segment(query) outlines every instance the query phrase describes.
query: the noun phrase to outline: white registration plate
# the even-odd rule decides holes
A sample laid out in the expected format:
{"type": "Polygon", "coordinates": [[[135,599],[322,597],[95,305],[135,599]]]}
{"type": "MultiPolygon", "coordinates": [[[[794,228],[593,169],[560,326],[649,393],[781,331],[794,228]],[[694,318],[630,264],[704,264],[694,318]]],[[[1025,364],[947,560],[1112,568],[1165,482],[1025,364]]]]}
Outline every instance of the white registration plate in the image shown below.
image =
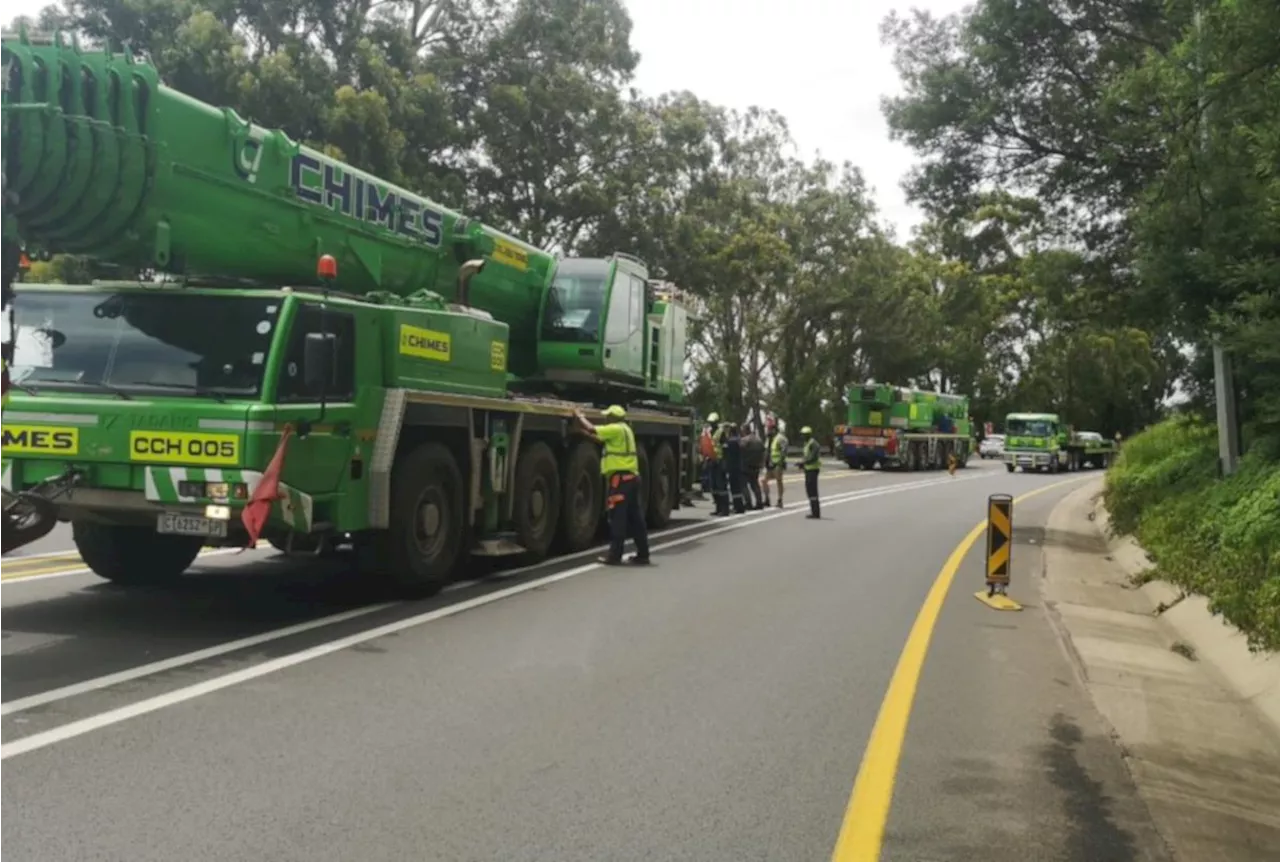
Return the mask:
{"type": "Polygon", "coordinates": [[[195,536],[225,538],[228,534],[228,522],[204,517],[171,513],[163,513],[158,516],[157,533],[195,536]]]}

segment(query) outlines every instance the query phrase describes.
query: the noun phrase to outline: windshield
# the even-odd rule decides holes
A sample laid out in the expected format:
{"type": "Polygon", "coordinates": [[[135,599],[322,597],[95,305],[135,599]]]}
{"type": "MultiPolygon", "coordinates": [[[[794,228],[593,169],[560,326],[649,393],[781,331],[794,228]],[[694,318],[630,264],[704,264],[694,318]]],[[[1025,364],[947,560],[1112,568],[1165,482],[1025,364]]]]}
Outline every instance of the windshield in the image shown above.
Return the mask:
{"type": "Polygon", "coordinates": [[[1006,433],[1011,436],[1047,437],[1054,433],[1053,424],[1047,420],[1009,419],[1006,424],[1006,433]]]}
{"type": "Polygon", "coordinates": [[[605,286],[609,271],[609,261],[594,259],[570,259],[560,261],[548,296],[542,329],[542,338],[547,341],[585,343],[598,343],[600,336],[600,323],[605,295],[605,286]]]}
{"type": "Polygon", "coordinates": [[[47,387],[84,392],[106,388],[117,391],[161,392],[253,396],[260,392],[266,358],[278,317],[280,300],[172,292],[167,293],[22,291],[15,300],[15,355],[12,376],[13,384],[38,390],[47,387]]]}

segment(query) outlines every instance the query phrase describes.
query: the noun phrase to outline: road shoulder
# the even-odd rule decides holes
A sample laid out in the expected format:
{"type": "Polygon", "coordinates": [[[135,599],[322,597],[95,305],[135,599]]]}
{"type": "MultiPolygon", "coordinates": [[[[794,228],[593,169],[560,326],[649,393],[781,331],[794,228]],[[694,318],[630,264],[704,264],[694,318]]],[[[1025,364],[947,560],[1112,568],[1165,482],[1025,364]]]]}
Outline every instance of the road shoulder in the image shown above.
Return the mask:
{"type": "Polygon", "coordinates": [[[1075,490],[1054,507],[1046,526],[1041,591],[1046,606],[1098,710],[1106,720],[1156,824],[1181,862],[1274,860],[1280,841],[1280,736],[1258,707],[1263,704],[1238,691],[1229,677],[1233,675],[1265,691],[1252,662],[1230,654],[1230,640],[1205,607],[1184,601],[1176,623],[1166,611],[1178,595],[1157,581],[1144,586],[1133,576],[1146,565],[1138,548],[1109,541],[1099,520],[1100,479],[1075,490]],[[1204,657],[1225,656],[1226,673],[1204,657]],[[1206,647],[1203,657],[1197,643],[1206,647]]]}
{"type": "MultiPolygon", "coordinates": [[[[1047,619],[1035,583],[1043,569],[1042,544],[1045,520],[1061,490],[1015,504],[1010,595],[1024,606],[1021,612],[999,612],[973,598],[984,579],[985,558],[981,539],[964,559],[942,609],[915,696],[880,859],[892,862],[1167,862],[1171,859],[1109,733],[1047,619]]],[[[1006,486],[1015,496],[1023,482],[1015,480],[1006,486]]],[[[977,504],[973,514],[980,518],[986,508],[977,504]]]]}

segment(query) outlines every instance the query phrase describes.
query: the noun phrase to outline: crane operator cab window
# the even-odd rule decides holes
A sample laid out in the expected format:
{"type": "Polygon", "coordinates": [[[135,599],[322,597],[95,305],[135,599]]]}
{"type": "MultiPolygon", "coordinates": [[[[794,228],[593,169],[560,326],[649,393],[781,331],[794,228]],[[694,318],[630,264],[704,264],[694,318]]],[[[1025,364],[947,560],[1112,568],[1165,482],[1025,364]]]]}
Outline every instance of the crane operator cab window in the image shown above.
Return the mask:
{"type": "Polygon", "coordinates": [[[544,313],[541,337],[546,341],[568,343],[594,344],[600,341],[610,263],[603,259],[565,259],[558,262],[556,274],[548,294],[544,313]]]}
{"type": "Polygon", "coordinates": [[[600,345],[604,349],[599,356],[585,348],[579,353],[591,356],[607,371],[632,376],[643,376],[644,333],[647,282],[639,267],[624,258],[609,259],[565,259],[560,261],[547,299],[543,317],[542,340],[548,342],[600,345]]]}

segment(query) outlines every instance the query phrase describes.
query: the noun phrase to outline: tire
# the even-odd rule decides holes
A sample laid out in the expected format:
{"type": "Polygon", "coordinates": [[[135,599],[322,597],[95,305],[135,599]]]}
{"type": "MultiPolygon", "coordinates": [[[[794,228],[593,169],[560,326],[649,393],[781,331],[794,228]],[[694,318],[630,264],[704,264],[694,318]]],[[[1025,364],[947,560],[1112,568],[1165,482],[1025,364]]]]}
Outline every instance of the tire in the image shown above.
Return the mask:
{"type": "Polygon", "coordinates": [[[1016,464],[1009,462],[1005,462],[1005,466],[1008,473],[1014,473],[1016,469],[1016,464]]]}
{"type": "Polygon", "coordinates": [[[568,553],[581,551],[591,546],[595,538],[602,519],[603,501],[603,483],[600,473],[600,456],[593,443],[584,440],[576,443],[570,450],[566,458],[562,475],[561,513],[559,521],[558,542],[562,550],[568,553]]]}
{"type": "Polygon", "coordinates": [[[126,586],[155,586],[177,581],[193,563],[204,543],[203,538],[160,534],[148,527],[106,525],[89,522],[73,521],[72,528],[73,540],[82,559],[95,574],[114,583],[126,586]]]}
{"type": "Polygon", "coordinates": [[[519,457],[514,485],[515,501],[513,519],[518,541],[526,550],[533,562],[546,558],[554,542],[561,514],[561,499],[560,476],[555,456],[549,446],[543,442],[534,442],[524,448],[519,457]]]}
{"type": "Polygon", "coordinates": [[[648,526],[655,529],[664,528],[670,522],[678,483],[678,475],[675,455],[669,443],[664,441],[658,444],[650,461],[651,472],[648,479],[642,478],[649,487],[648,506],[646,512],[648,526]]]}
{"type": "Polygon", "coordinates": [[[452,452],[444,445],[433,442],[421,445],[397,458],[392,470],[391,521],[388,530],[380,531],[373,539],[371,564],[397,595],[413,598],[427,597],[437,593],[451,582],[456,567],[463,556],[466,527],[463,478],[452,452]]]}
{"type": "MultiPolygon", "coordinates": [[[[638,477],[637,500],[640,512],[647,514],[650,497],[649,484],[647,478],[650,474],[650,458],[642,440],[637,440],[638,477]]],[[[607,518],[602,518],[602,522],[607,522],[607,518]]]]}

